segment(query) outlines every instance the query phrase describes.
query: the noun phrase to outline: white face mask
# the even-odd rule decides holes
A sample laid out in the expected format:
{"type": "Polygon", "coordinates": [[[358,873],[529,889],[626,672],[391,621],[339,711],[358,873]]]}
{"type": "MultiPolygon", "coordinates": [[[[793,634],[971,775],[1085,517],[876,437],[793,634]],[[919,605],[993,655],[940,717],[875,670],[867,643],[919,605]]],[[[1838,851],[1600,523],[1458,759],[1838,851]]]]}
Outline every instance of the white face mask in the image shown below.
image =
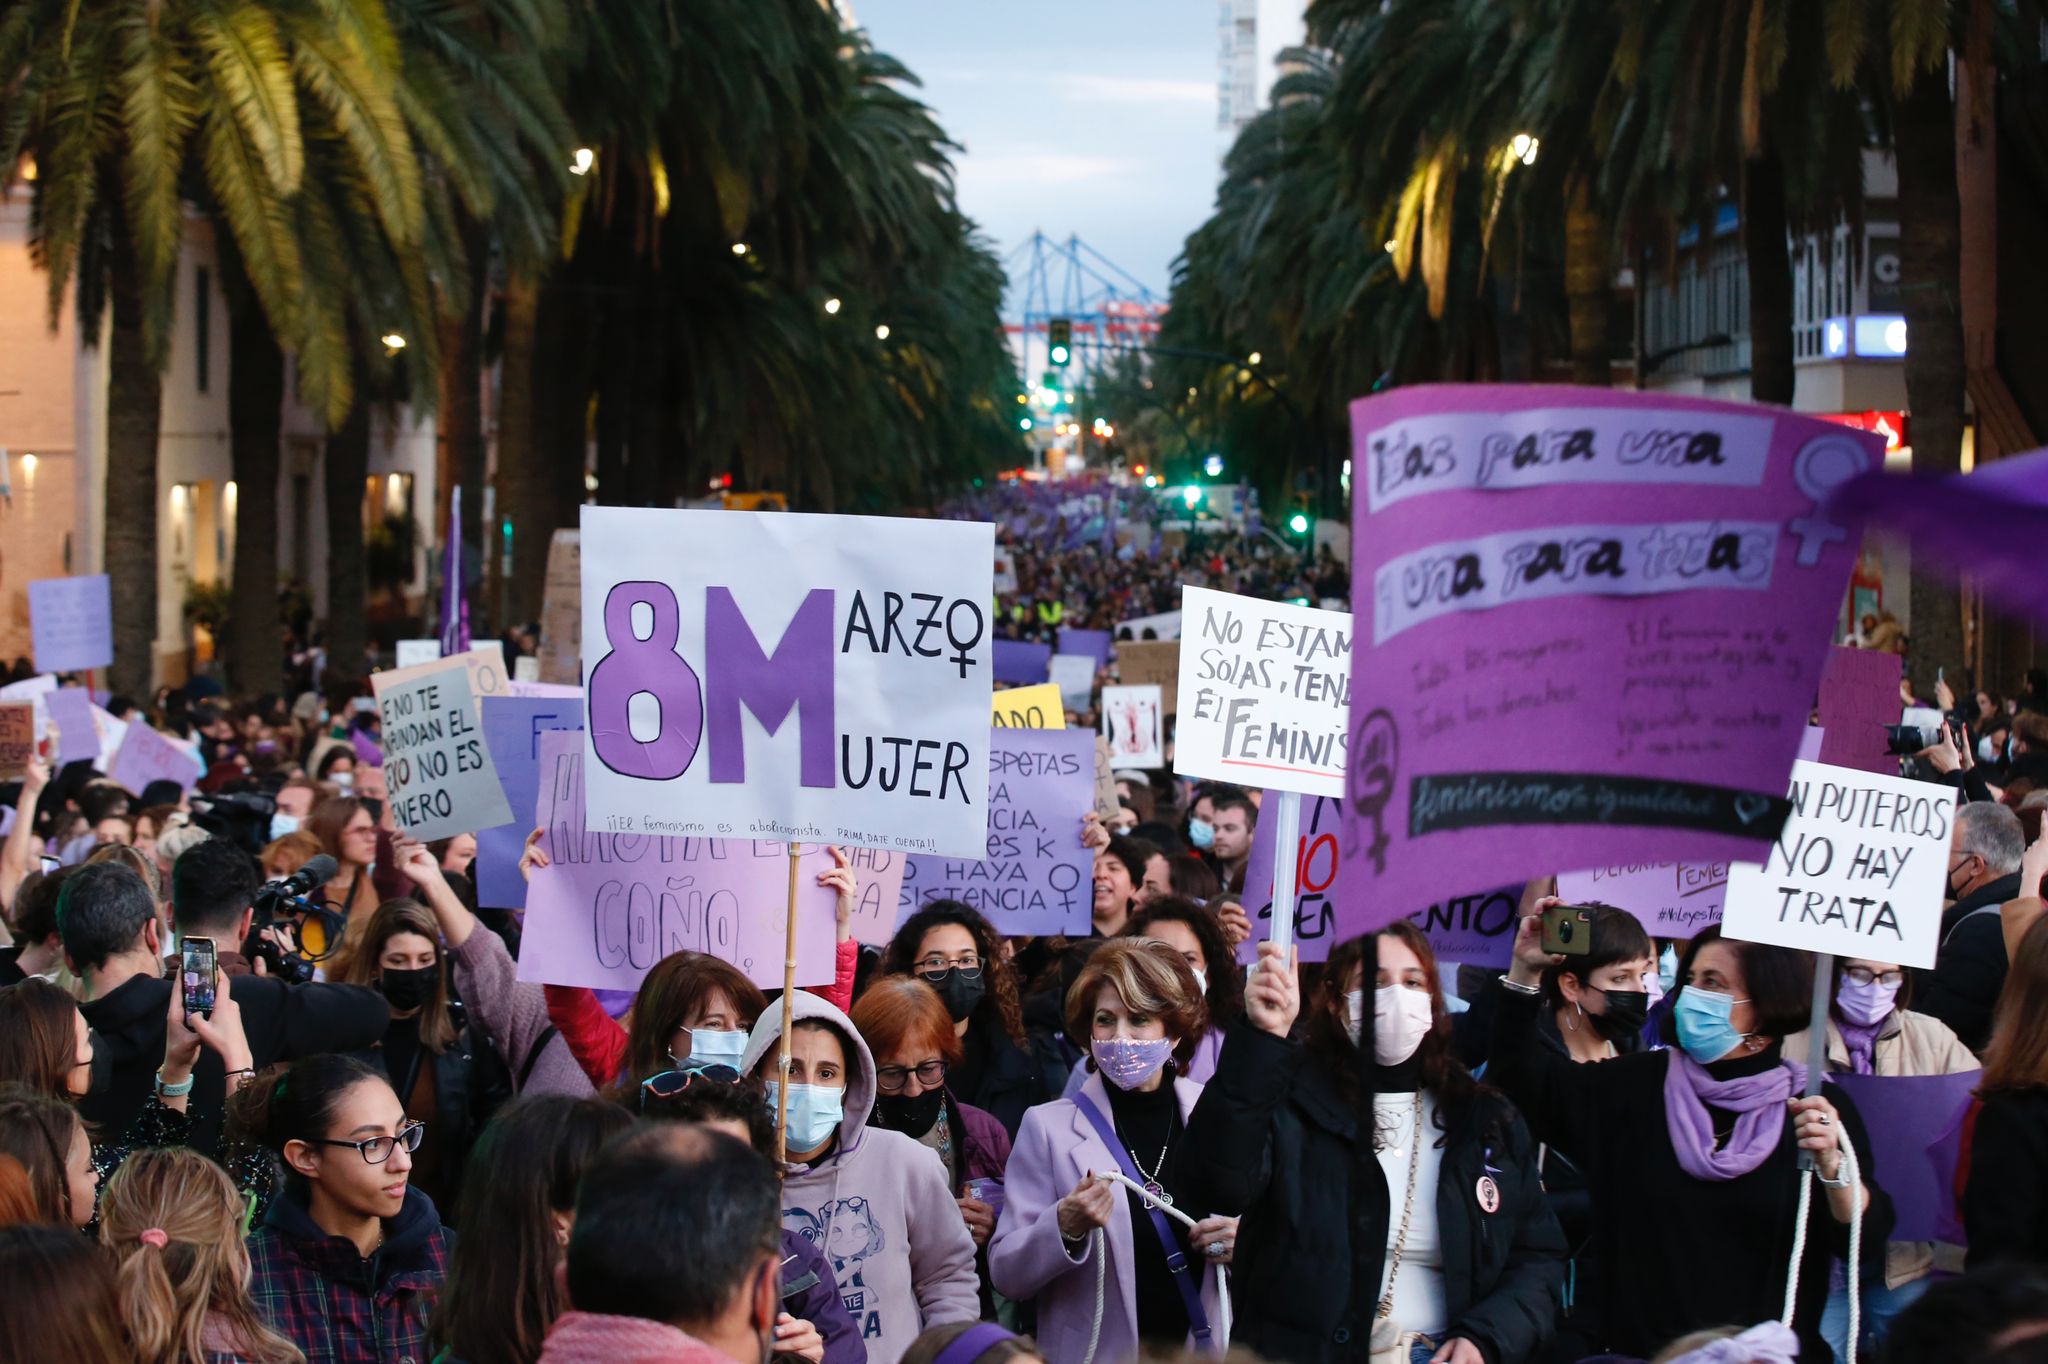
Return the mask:
{"type": "Polygon", "coordinates": [[[1992,763],[1997,761],[1998,751],[1990,738],[1979,738],[1977,750],[1979,760],[1986,763],[1992,763]]]}
{"type": "Polygon", "coordinates": [[[1415,1052],[1433,1025],[1432,1000],[1428,992],[1391,984],[1377,989],[1375,999],[1375,1059],[1382,1066],[1392,1066],[1407,1061],[1415,1052]]]}
{"type": "Polygon", "coordinates": [[[1208,986],[1208,977],[1206,971],[1195,968],[1191,968],[1198,986],[1198,993],[1206,997],[1208,986]]]}
{"type": "Polygon", "coordinates": [[[1362,1029],[1364,991],[1360,989],[1347,991],[1345,995],[1346,1009],[1346,1027],[1349,1038],[1353,1045],[1357,1045],[1362,1029]]]}

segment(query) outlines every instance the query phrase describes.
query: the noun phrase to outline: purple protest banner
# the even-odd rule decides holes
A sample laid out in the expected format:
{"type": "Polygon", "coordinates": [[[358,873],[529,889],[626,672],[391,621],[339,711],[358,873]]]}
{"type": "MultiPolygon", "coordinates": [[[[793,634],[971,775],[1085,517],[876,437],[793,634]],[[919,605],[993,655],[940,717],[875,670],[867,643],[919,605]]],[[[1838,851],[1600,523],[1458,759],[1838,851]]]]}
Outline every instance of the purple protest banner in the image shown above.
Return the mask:
{"type": "Polygon", "coordinates": [[[1833,646],[1822,670],[1818,698],[1819,724],[1826,730],[1819,761],[1885,775],[1897,775],[1898,759],[1888,753],[1885,726],[1900,724],[1903,703],[1900,695],[1901,657],[1889,652],[1833,646]]]}
{"type": "Polygon", "coordinates": [[[857,877],[858,891],[851,924],[853,937],[857,942],[879,948],[887,947],[902,916],[901,891],[910,855],[892,849],[859,847],[845,850],[857,877]]]}
{"type": "Polygon", "coordinates": [[[1981,1070],[1931,1076],[1870,1076],[1833,1072],[1828,1078],[1851,1098],[1863,1119],[1883,1187],[1891,1198],[1896,1220],[1891,1239],[1902,1241],[1951,1240],[1956,1223],[1955,1182],[1959,1146],[1946,1138],[1972,1100],[1972,1091],[1982,1080],[1981,1070]]]}
{"type": "Polygon", "coordinates": [[[107,773],[108,779],[132,793],[139,793],[152,781],[162,779],[174,781],[189,792],[203,773],[201,761],[196,753],[139,722],[130,722],[107,773]]]}
{"type": "MultiPolygon", "coordinates": [[[[1341,846],[1339,801],[1323,796],[1302,796],[1298,853],[1295,937],[1301,961],[1325,961],[1332,947],[1348,936],[1338,924],[1336,906],[1348,881],[1355,876],[1341,846]]],[[[1441,895],[1408,917],[1424,932],[1439,957],[1476,966],[1505,967],[1510,960],[1522,888],[1517,886],[1474,894],[1441,895]]],[[[1253,936],[1238,947],[1241,962],[1254,963],[1259,943],[1269,938],[1275,877],[1273,821],[1263,817],[1255,827],[1245,882],[1245,907],[1254,924],[1253,936]]],[[[1267,791],[1263,808],[1270,811],[1281,792],[1267,791]]]]}
{"type": "Polygon", "coordinates": [[[91,694],[83,688],[60,688],[46,694],[44,700],[51,721],[57,731],[57,747],[55,765],[60,767],[73,761],[97,759],[101,752],[101,740],[94,720],[91,694]]]}
{"type": "Polygon", "coordinates": [[[1434,902],[1446,867],[1468,883],[1504,885],[1591,862],[1759,859],[1787,817],[1786,789],[1858,542],[1854,527],[1830,519],[1819,504],[1836,485],[1882,461],[1877,437],[1775,409],[1605,390],[1493,385],[1407,388],[1358,401],[1352,410],[1359,485],[1354,524],[1353,648],[1345,842],[1359,871],[1339,903],[1344,933],[1359,932],[1434,902]]]}
{"type": "Polygon", "coordinates": [[[33,656],[38,673],[72,672],[108,666],[113,660],[110,579],[106,574],[33,580],[28,584],[33,656]]]}
{"type": "Polygon", "coordinates": [[[998,639],[993,641],[993,674],[995,682],[1018,685],[1029,685],[1048,680],[1052,646],[1040,643],[998,639]]]}
{"type": "Polygon", "coordinates": [[[480,905],[495,908],[518,908],[526,903],[526,883],[517,870],[525,839],[537,825],[541,738],[548,731],[582,729],[583,714],[580,688],[570,688],[568,698],[552,699],[518,696],[480,698],[481,728],[511,814],[511,823],[477,831],[476,886],[480,905]]]}
{"type": "MultiPolygon", "coordinates": [[[[584,832],[583,734],[576,731],[551,731],[541,734],[541,785],[537,813],[551,865],[536,870],[528,887],[519,966],[522,981],[634,990],[650,968],[673,951],[694,950],[728,960],[761,986],[779,988],[783,983],[784,928],[789,862],[785,843],[584,832]]],[[[834,864],[824,845],[806,845],[798,876],[797,980],[803,985],[829,984],[835,973],[836,893],[815,883],[834,864]]]]}
{"type": "Polygon", "coordinates": [[[1725,861],[1709,863],[1666,862],[1617,864],[1558,874],[1558,895],[1569,903],[1600,903],[1626,910],[1640,920],[1646,932],[1655,938],[1688,939],[1721,921],[1731,865],[1725,861]]]}
{"type": "Polygon", "coordinates": [[[920,855],[910,856],[902,885],[902,916],[936,899],[956,899],[980,911],[1001,935],[1088,934],[1091,926],[1093,854],[1080,843],[1082,818],[1093,806],[1096,737],[1092,729],[992,728],[986,858],[979,860],[920,855]]]}
{"type": "Polygon", "coordinates": [[[1061,627],[1058,638],[1058,652],[1064,654],[1088,654],[1094,656],[1097,670],[1108,667],[1112,651],[1112,633],[1106,630],[1090,630],[1061,627]]]}

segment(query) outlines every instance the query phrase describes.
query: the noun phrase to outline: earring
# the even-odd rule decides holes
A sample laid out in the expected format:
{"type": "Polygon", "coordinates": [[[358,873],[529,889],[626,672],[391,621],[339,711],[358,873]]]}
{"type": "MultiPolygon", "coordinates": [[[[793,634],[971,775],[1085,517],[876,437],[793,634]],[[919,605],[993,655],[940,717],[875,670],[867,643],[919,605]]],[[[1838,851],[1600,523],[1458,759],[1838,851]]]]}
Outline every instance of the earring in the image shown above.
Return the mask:
{"type": "MultiPolygon", "coordinates": [[[[1566,1025],[1567,1029],[1575,1032],[1578,1030],[1578,1026],[1571,1016],[1567,1016],[1566,1021],[1566,1025]]],[[[1574,1006],[1578,1013],[1583,1017],[1583,1010],[1582,1005],[1575,1004],[1574,1006]]]]}

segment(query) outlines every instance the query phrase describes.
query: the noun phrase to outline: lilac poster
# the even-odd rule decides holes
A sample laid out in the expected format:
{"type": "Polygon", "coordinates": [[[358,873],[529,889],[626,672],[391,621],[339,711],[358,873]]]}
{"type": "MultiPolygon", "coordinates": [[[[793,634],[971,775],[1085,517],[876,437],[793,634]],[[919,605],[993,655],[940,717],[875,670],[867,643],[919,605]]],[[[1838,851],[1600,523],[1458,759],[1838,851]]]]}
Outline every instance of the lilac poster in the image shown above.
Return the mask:
{"type": "Polygon", "coordinates": [[[1105,630],[1091,630],[1062,627],[1058,637],[1058,651],[1064,654],[1086,654],[1094,656],[1097,670],[1108,667],[1112,650],[1112,632],[1105,630]]]}
{"type": "Polygon", "coordinates": [[[188,793],[203,774],[201,761],[195,752],[138,721],[128,725],[119,748],[107,770],[108,779],[132,793],[140,793],[152,781],[162,779],[175,781],[188,793]]]}
{"type": "Polygon", "coordinates": [[[1760,858],[1787,816],[1786,783],[1814,697],[1859,537],[1822,507],[1834,486],[1882,461],[1875,436],[1774,409],[1588,388],[1453,385],[1406,388],[1355,403],[1354,634],[1343,842],[1353,868],[1338,915],[1351,933],[1436,902],[1445,867],[1469,884],[1507,884],[1590,863],[1760,858]]]}
{"type": "Polygon", "coordinates": [[[1869,1076],[1835,1073],[1828,1078],[1846,1092],[1861,1114],[1874,1152],[1878,1178],[1892,1200],[1896,1219],[1894,1241],[1950,1240],[1956,1223],[1955,1180],[1959,1145],[1947,1139],[1982,1079],[1981,1070],[1934,1076],[1869,1076]]]}
{"type": "Polygon", "coordinates": [[[61,766],[75,761],[97,759],[101,752],[101,740],[94,720],[91,694],[82,688],[60,688],[46,694],[44,700],[51,723],[55,726],[57,739],[56,766],[61,766]]]}
{"type": "Polygon", "coordinates": [[[1731,865],[1724,862],[1649,862],[1612,864],[1558,875],[1558,896],[1571,903],[1602,903],[1628,911],[1641,921],[1645,930],[1654,938],[1688,939],[1721,922],[1731,865]]]}
{"type": "Polygon", "coordinates": [[[479,903],[489,908],[515,908],[525,904],[526,885],[517,868],[527,835],[537,826],[535,815],[538,797],[541,736],[550,731],[582,729],[581,688],[570,688],[568,698],[484,697],[480,701],[483,736],[512,816],[510,823],[478,831],[476,874],[479,903]]]}
{"type": "Polygon", "coordinates": [[[1092,730],[992,728],[990,740],[990,782],[986,854],[983,859],[911,856],[902,884],[902,915],[936,899],[955,899],[979,910],[1002,935],[1088,934],[1091,924],[1093,855],[1081,844],[1082,818],[1093,806],[1096,736],[1092,730]]]}
{"type": "Polygon", "coordinates": [[[993,642],[993,658],[994,680],[1005,684],[1026,685],[1044,682],[1048,679],[1052,649],[1050,645],[1025,641],[998,639],[993,642]]]}
{"type": "MultiPolygon", "coordinates": [[[[1340,804],[1332,797],[1302,796],[1297,870],[1296,937],[1301,961],[1325,961],[1332,947],[1361,930],[1347,930],[1339,921],[1339,905],[1346,886],[1356,874],[1345,858],[1340,832],[1340,804]]],[[[1409,917],[1425,934],[1440,957],[1474,966],[1507,966],[1519,913],[1521,886],[1476,893],[1441,893],[1409,917]]],[[[1245,907],[1253,922],[1253,936],[1239,947],[1240,959],[1247,964],[1256,960],[1256,947],[1270,936],[1274,879],[1274,837],[1271,819],[1262,819],[1256,827],[1247,870],[1245,907]]],[[[1270,810],[1279,793],[1268,791],[1265,808],[1270,810]]]]}
{"type": "MultiPolygon", "coordinates": [[[[782,985],[788,876],[787,846],[781,842],[585,832],[583,735],[575,731],[549,731],[541,735],[541,784],[537,812],[552,865],[536,871],[528,888],[519,966],[520,980],[632,991],[656,962],[678,950],[702,951],[732,963],[765,988],[782,985]]],[[[797,980],[805,986],[831,983],[835,966],[836,894],[816,884],[816,875],[834,865],[824,845],[805,845],[798,881],[797,980]]]]}
{"type": "Polygon", "coordinates": [[[1899,688],[1902,659],[1889,652],[1836,646],[1831,648],[1822,672],[1818,698],[1819,722],[1826,731],[1818,761],[1885,775],[1897,775],[1899,759],[1889,754],[1885,726],[1899,724],[1903,706],[1899,688]]]}
{"type": "Polygon", "coordinates": [[[32,645],[36,670],[41,673],[69,672],[109,666],[113,659],[110,580],[106,574],[33,580],[28,584],[32,645]]]}

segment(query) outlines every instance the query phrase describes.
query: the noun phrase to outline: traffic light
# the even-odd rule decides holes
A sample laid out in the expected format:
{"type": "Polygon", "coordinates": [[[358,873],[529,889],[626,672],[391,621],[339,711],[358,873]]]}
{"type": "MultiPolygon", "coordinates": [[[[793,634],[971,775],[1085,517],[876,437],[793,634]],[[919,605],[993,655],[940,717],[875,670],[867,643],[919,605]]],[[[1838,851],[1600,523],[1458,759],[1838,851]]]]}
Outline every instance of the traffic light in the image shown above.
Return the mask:
{"type": "Polygon", "coordinates": [[[1301,536],[1308,534],[1313,524],[1309,511],[1310,505],[1310,496],[1306,493],[1296,493],[1295,498],[1295,509],[1288,522],[1289,529],[1294,535],[1301,536]]]}
{"type": "Polygon", "coordinates": [[[1049,359],[1052,366],[1065,367],[1071,359],[1072,327],[1071,319],[1064,317],[1050,318],[1048,325],[1049,359]]]}

